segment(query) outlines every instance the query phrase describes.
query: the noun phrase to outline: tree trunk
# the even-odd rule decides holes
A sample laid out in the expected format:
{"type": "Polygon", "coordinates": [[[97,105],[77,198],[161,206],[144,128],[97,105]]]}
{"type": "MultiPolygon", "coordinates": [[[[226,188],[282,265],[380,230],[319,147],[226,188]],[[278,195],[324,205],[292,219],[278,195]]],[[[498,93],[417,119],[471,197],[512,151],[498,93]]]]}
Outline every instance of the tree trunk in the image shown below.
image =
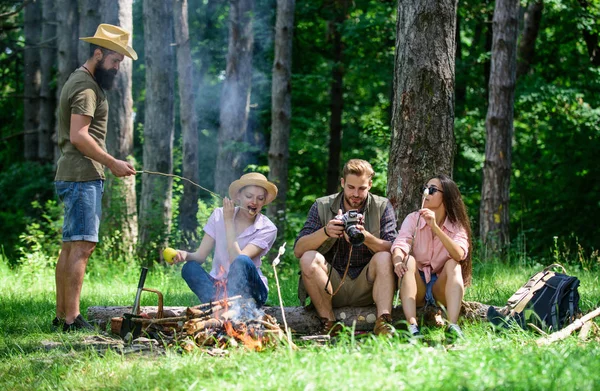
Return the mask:
{"type": "Polygon", "coordinates": [[[344,71],[343,54],[344,46],[342,41],[341,30],[343,24],[347,16],[347,9],[348,5],[346,0],[334,0],[335,14],[330,33],[333,38],[333,60],[330,110],[331,110],[330,127],[329,154],[329,158],[327,170],[327,194],[333,194],[339,190],[340,182],[340,170],[342,127],[342,117],[344,104],[343,91],[343,83],[344,71]]]}
{"type": "MultiPolygon", "coordinates": [[[[467,85],[464,77],[456,80],[455,85],[455,105],[463,105],[466,103],[467,89],[467,85]]],[[[462,42],[460,36],[460,24],[461,22],[460,17],[457,12],[456,26],[455,37],[456,42],[455,57],[455,63],[458,63],[462,65],[462,69],[466,69],[465,65],[462,62],[462,42]]]]}
{"type": "MultiPolygon", "coordinates": [[[[334,309],[335,316],[348,327],[355,327],[355,331],[372,331],[376,318],[376,309],[374,305],[369,307],[343,307],[334,309]]],[[[303,334],[315,333],[320,327],[320,321],[316,311],[307,309],[303,307],[284,307],[287,323],[294,333],[303,334]]],[[[125,313],[131,313],[131,307],[121,306],[110,307],[90,306],[87,311],[87,319],[96,320],[103,330],[113,317],[121,317],[125,313]]],[[[487,321],[486,314],[490,305],[477,302],[463,302],[460,315],[465,319],[473,321],[487,321]]],[[[436,325],[435,316],[442,310],[433,306],[428,306],[417,309],[417,318],[423,318],[425,325],[436,325]]],[[[171,317],[186,316],[187,307],[163,307],[164,313],[171,317]]],[[[279,324],[283,325],[280,307],[262,307],[265,313],[276,318],[279,324]]],[[[395,324],[399,326],[405,318],[401,306],[393,307],[392,316],[395,324]]],[[[141,313],[145,313],[152,317],[156,316],[159,307],[153,306],[145,306],[140,308],[141,313]]],[[[501,307],[493,307],[500,311],[501,307]]]]}
{"type": "Polygon", "coordinates": [[[427,1],[412,0],[399,2],[398,13],[394,87],[395,89],[387,194],[398,213],[399,224],[405,216],[419,207],[421,199],[419,187],[436,174],[452,175],[455,144],[453,129],[454,113],[455,41],[457,0],[427,1]]]}
{"type": "MultiPolygon", "coordinates": [[[[57,36],[57,63],[58,67],[57,86],[57,99],[59,98],[63,86],[72,72],[78,67],[78,59],[77,55],[79,16],[77,5],[77,0],[56,0],[57,36]]],[[[60,153],[57,146],[57,122],[55,119],[54,133],[52,139],[55,146],[54,153],[54,160],[57,161],[60,153]]]]}
{"type": "MultiPolygon", "coordinates": [[[[195,32],[195,40],[204,44],[198,46],[196,55],[200,60],[200,67],[195,75],[198,84],[197,91],[203,91],[196,96],[198,112],[203,114],[198,117],[199,127],[202,131],[199,135],[199,154],[202,158],[203,164],[199,165],[199,173],[203,186],[214,189],[215,171],[218,149],[214,142],[218,137],[218,126],[219,106],[214,103],[220,93],[220,86],[213,85],[211,78],[207,74],[212,66],[213,58],[210,47],[214,45],[223,46],[227,43],[227,37],[223,37],[221,33],[214,35],[219,30],[214,27],[218,20],[218,14],[223,5],[221,0],[208,0],[200,6],[197,21],[199,27],[195,32]]],[[[206,192],[200,194],[208,196],[206,192]]]]}
{"type": "Polygon", "coordinates": [[[41,5],[37,2],[27,4],[24,9],[24,33],[25,39],[23,75],[24,77],[24,106],[23,110],[24,124],[24,156],[26,160],[38,160],[38,130],[39,124],[40,96],[41,75],[40,52],[39,46],[41,35],[41,5]]]}
{"type": "MultiPolygon", "coordinates": [[[[596,66],[600,66],[600,38],[598,34],[585,27],[583,29],[583,36],[588,50],[589,58],[591,63],[596,66]]],[[[582,7],[585,13],[589,14],[589,2],[586,0],[577,0],[582,7]]],[[[589,15],[586,17],[593,20],[593,15],[589,15]]]]}
{"type": "MultiPolygon", "coordinates": [[[[100,10],[101,5],[99,0],[78,0],[79,6],[79,37],[89,37],[94,35],[99,24],[101,23],[108,23],[101,17],[100,10]]],[[[78,60],[79,64],[83,64],[89,57],[89,48],[90,44],[84,41],[78,40],[78,60]]],[[[114,6],[118,6],[117,0],[112,0],[107,6],[109,7],[114,6]]]]}
{"type": "MultiPolygon", "coordinates": [[[[138,233],[138,225],[136,199],[135,177],[131,176],[120,178],[115,178],[110,171],[106,170],[106,179],[101,229],[112,237],[118,232],[121,238],[115,242],[117,254],[133,255],[137,243],[138,233]]],[[[127,160],[134,164],[133,154],[134,140],[133,133],[132,60],[125,56],[116,77],[113,89],[107,91],[109,110],[107,142],[107,150],[114,157],[121,160],[127,160]]],[[[102,0],[100,6],[101,22],[117,25],[131,32],[133,28],[132,11],[132,4],[130,0],[102,0]]]]}
{"type": "Polygon", "coordinates": [[[540,26],[544,5],[542,0],[533,0],[528,6],[524,19],[524,27],[521,39],[519,43],[518,50],[517,78],[528,73],[534,57],[535,51],[535,45],[540,26]]]}
{"type": "Polygon", "coordinates": [[[497,0],[494,13],[493,40],[489,89],[489,103],[486,121],[486,149],[480,210],[480,235],[486,251],[485,257],[493,255],[501,255],[509,243],[509,200],[511,165],[511,144],[513,132],[514,102],[514,94],[516,79],[516,64],[519,0],[497,0]]]}
{"type": "Polygon", "coordinates": [[[226,73],[221,97],[220,118],[220,126],[218,138],[218,153],[215,174],[215,191],[222,195],[227,195],[230,183],[240,177],[244,169],[241,145],[245,139],[245,134],[247,130],[251,87],[253,45],[253,22],[254,0],[230,0],[229,40],[226,73]]]}
{"type": "MultiPolygon", "coordinates": [[[[485,34],[484,53],[491,53],[492,48],[493,34],[493,14],[486,13],[485,16],[486,17],[485,24],[485,34]]],[[[483,62],[486,96],[487,98],[489,95],[489,83],[491,63],[490,57],[486,57],[483,62]]],[[[486,4],[490,4],[491,0],[486,0],[486,4]]]]}
{"type": "MultiPolygon", "coordinates": [[[[172,0],[160,1],[144,0],[143,6],[144,22],[144,33],[146,68],[146,88],[143,155],[143,170],[171,174],[173,167],[174,107],[174,72],[173,33],[172,0]]],[[[172,196],[172,178],[160,176],[143,174],[139,221],[140,226],[139,253],[142,259],[151,264],[153,255],[158,260],[157,254],[152,253],[163,246],[170,229],[172,210],[171,206],[172,196]]]]}
{"type": "Polygon", "coordinates": [[[56,35],[57,33],[55,0],[45,0],[42,4],[42,39],[43,45],[40,49],[41,57],[41,74],[39,124],[38,131],[38,157],[40,161],[48,163],[53,161],[55,147],[52,138],[52,133],[55,125],[56,93],[54,85],[52,81],[55,75],[56,56],[57,46],[56,35]]]}
{"type": "Polygon", "coordinates": [[[272,124],[269,154],[269,180],[275,183],[278,188],[278,196],[268,208],[268,212],[278,228],[278,240],[284,239],[286,216],[286,198],[288,186],[288,173],[289,143],[291,112],[291,87],[292,43],[293,35],[295,0],[277,0],[277,13],[275,31],[275,46],[274,61],[272,71],[272,124]]]}
{"type": "MultiPolygon", "coordinates": [[[[188,23],[188,0],[174,0],[174,27],[177,46],[177,61],[181,127],[183,143],[182,175],[196,183],[199,183],[198,130],[198,121],[196,113],[196,99],[194,91],[197,85],[194,80],[188,23]]],[[[185,248],[196,248],[198,244],[198,236],[197,231],[198,225],[197,216],[198,208],[199,188],[184,180],[183,185],[183,194],[179,206],[179,228],[181,229],[185,248]]]]}

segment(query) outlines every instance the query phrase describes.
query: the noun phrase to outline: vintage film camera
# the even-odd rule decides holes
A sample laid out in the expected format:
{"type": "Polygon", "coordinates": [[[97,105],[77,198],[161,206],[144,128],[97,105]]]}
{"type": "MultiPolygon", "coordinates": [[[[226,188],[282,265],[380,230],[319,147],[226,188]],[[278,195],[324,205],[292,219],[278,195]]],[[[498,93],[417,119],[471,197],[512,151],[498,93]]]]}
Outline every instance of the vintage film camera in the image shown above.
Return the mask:
{"type": "Polygon", "coordinates": [[[335,217],[343,223],[345,231],[348,236],[350,242],[353,246],[357,246],[363,243],[365,239],[364,234],[355,226],[358,224],[363,224],[363,215],[358,212],[358,210],[348,210],[345,214],[335,217]]]}

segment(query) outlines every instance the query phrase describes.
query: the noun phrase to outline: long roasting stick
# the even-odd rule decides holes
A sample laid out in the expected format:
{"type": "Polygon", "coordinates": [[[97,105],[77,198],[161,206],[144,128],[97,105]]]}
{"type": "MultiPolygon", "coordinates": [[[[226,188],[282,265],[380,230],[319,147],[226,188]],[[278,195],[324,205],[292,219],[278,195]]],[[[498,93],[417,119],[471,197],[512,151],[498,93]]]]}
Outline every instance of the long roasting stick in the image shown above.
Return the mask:
{"type": "MultiPolygon", "coordinates": [[[[199,188],[205,191],[218,198],[222,198],[222,196],[218,194],[211,191],[187,178],[174,174],[170,174],[152,171],[145,170],[141,170],[136,172],[136,174],[143,174],[163,176],[177,178],[186,181],[199,188]]],[[[260,211],[256,211],[245,208],[240,205],[236,205],[241,209],[243,209],[249,212],[253,215],[257,214],[260,211]]]]}
{"type": "Polygon", "coordinates": [[[273,260],[272,265],[274,272],[280,305],[282,317],[284,324],[286,334],[290,351],[297,349],[296,345],[293,342],[291,338],[290,331],[287,324],[280,288],[276,267],[280,262],[280,256],[285,253],[285,249],[286,243],[285,243],[280,247],[277,255],[275,259],[273,260]]]}

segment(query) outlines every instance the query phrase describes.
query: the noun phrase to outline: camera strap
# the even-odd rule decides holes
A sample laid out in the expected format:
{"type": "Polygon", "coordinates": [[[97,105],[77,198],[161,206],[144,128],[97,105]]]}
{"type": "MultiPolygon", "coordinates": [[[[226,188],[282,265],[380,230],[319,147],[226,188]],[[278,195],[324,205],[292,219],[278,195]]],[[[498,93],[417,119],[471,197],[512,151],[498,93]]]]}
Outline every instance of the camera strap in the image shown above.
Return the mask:
{"type": "MultiPolygon", "coordinates": [[[[350,248],[347,262],[345,270],[339,285],[337,289],[331,294],[330,294],[333,298],[339,291],[346,279],[350,264],[353,246],[351,244],[350,248]]],[[[329,292],[327,288],[330,282],[332,273],[334,269],[334,265],[337,254],[339,249],[340,239],[338,240],[335,253],[331,263],[331,267],[329,272],[327,281],[324,287],[325,292],[329,294],[329,292]]]]}

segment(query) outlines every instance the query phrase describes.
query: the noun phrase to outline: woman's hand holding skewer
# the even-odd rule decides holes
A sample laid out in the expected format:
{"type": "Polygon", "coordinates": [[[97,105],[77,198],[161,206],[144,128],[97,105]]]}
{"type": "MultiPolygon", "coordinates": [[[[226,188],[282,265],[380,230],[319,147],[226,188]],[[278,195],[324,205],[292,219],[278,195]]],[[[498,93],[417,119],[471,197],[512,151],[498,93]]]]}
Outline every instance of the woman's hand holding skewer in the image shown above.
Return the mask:
{"type": "Polygon", "coordinates": [[[401,279],[408,270],[406,263],[403,260],[403,258],[402,254],[397,254],[399,255],[394,255],[393,259],[394,271],[396,275],[401,279]]]}
{"type": "Polygon", "coordinates": [[[223,214],[225,222],[233,222],[234,213],[235,209],[235,205],[234,201],[230,200],[230,199],[226,197],[224,198],[223,199],[223,214]]]}
{"type": "Polygon", "coordinates": [[[419,210],[419,214],[432,229],[434,229],[438,227],[437,222],[435,216],[435,212],[430,209],[426,208],[424,208],[419,210]]]}

